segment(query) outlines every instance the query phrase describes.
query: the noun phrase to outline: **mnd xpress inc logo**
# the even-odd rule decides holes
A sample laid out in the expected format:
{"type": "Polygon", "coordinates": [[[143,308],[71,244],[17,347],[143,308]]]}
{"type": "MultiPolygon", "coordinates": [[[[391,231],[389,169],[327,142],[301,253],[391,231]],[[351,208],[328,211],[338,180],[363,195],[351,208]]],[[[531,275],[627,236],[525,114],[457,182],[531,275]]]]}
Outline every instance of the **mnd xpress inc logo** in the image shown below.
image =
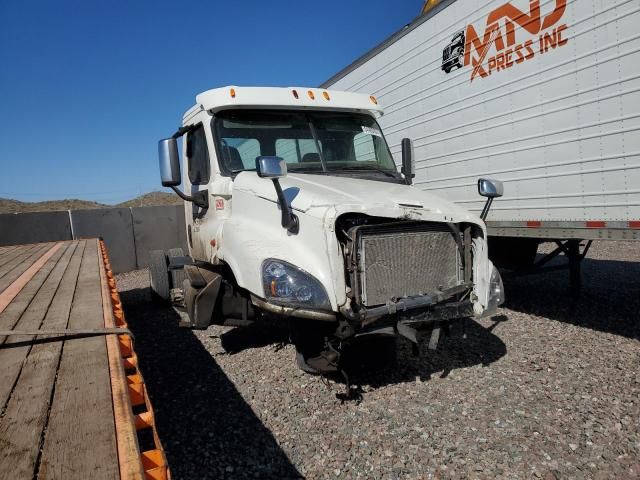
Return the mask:
{"type": "Polygon", "coordinates": [[[505,3],[488,14],[485,25],[476,27],[471,24],[459,31],[455,32],[450,43],[443,49],[442,69],[446,74],[455,68],[470,67],[470,82],[479,77],[485,78],[497,72],[508,69],[567,44],[567,24],[559,24],[566,10],[566,0],[556,0],[549,5],[553,10],[541,13],[540,0],[529,0],[529,11],[522,11],[510,3],[505,3]]]}

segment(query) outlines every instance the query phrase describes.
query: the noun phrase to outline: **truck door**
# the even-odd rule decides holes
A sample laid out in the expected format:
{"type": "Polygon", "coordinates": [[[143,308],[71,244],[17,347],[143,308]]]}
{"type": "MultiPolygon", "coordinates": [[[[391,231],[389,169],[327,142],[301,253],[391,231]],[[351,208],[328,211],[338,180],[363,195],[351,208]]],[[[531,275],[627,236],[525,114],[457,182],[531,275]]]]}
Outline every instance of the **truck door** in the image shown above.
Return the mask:
{"type": "MultiPolygon", "coordinates": [[[[185,185],[190,185],[190,194],[207,188],[210,180],[211,172],[210,162],[204,127],[201,122],[194,129],[187,133],[184,146],[186,165],[186,174],[185,185]]],[[[206,247],[203,237],[200,233],[207,211],[191,202],[184,202],[185,219],[187,226],[187,237],[191,256],[197,259],[206,259],[206,247]]]]}

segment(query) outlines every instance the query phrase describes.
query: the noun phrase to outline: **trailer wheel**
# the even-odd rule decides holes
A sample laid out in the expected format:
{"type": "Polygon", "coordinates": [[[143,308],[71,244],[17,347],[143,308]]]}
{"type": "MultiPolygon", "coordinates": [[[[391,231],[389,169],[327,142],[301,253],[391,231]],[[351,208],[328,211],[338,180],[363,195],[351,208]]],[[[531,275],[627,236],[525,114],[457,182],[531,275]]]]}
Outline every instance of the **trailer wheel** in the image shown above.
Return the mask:
{"type": "Polygon", "coordinates": [[[489,249],[489,257],[494,264],[499,268],[516,269],[523,269],[533,266],[536,258],[539,240],[535,238],[490,237],[488,241],[489,249]]]}
{"type": "Polygon", "coordinates": [[[149,269],[151,290],[156,298],[166,301],[170,301],[170,294],[169,275],[167,267],[167,258],[163,250],[150,251],[150,260],[149,269]]]}
{"type": "MultiPolygon", "coordinates": [[[[186,277],[185,276],[184,269],[180,269],[178,270],[171,270],[169,271],[171,279],[171,288],[182,288],[183,282],[186,277]]],[[[167,258],[169,263],[173,257],[184,257],[183,248],[172,248],[167,251],[167,258]]]]}

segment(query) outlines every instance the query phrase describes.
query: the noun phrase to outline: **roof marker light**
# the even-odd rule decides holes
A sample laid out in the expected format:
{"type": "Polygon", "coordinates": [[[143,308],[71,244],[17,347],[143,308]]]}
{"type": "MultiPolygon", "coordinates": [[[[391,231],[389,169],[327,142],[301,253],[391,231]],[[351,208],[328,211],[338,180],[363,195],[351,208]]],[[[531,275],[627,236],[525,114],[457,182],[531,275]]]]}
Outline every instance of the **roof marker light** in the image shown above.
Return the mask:
{"type": "Polygon", "coordinates": [[[372,103],[376,105],[378,105],[378,102],[375,96],[370,96],[369,98],[372,103]]]}
{"type": "Polygon", "coordinates": [[[295,89],[293,90],[292,91],[293,95],[295,99],[298,99],[299,97],[298,93],[295,89]]]}
{"type": "Polygon", "coordinates": [[[330,99],[329,93],[325,91],[323,93],[323,98],[324,96],[325,100],[329,101],[330,99]]]}
{"type": "Polygon", "coordinates": [[[230,90],[230,94],[231,98],[235,98],[236,96],[236,92],[234,88],[231,88],[230,90]]]}
{"type": "Polygon", "coordinates": [[[313,92],[310,89],[308,92],[308,95],[311,100],[315,100],[315,96],[313,92]]]}

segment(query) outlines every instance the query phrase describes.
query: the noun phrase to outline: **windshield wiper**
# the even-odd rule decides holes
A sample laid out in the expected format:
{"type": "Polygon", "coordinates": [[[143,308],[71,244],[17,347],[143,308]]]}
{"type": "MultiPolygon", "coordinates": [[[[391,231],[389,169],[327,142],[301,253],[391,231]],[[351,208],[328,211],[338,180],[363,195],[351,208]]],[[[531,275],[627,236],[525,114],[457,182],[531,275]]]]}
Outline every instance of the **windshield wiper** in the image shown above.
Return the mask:
{"type": "Polygon", "coordinates": [[[397,173],[377,167],[369,166],[348,166],[344,167],[339,167],[334,170],[330,168],[330,171],[373,171],[381,173],[393,178],[398,178],[397,173]]]}

